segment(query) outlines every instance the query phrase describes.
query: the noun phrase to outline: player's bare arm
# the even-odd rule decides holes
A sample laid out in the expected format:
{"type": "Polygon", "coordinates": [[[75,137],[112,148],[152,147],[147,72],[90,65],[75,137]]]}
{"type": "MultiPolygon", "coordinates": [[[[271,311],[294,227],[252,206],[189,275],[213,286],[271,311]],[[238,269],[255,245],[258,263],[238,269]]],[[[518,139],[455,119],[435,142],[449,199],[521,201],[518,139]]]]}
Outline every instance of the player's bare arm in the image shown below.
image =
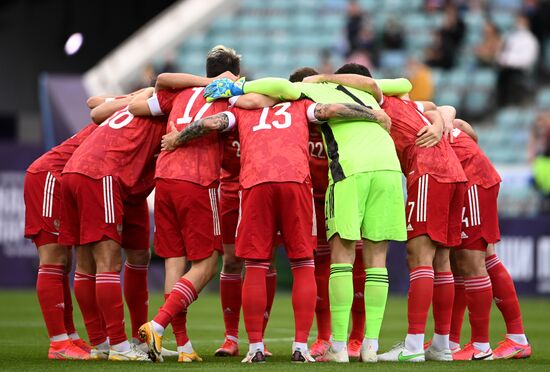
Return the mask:
{"type": "Polygon", "coordinates": [[[478,137],[477,133],[471,125],[465,121],[461,119],[455,119],[454,121],[453,119],[453,124],[454,128],[458,128],[469,136],[477,143],[478,141],[478,137]]]}
{"type": "Polygon", "coordinates": [[[171,132],[163,136],[161,144],[161,149],[164,151],[172,151],[193,139],[201,137],[213,131],[222,131],[228,128],[229,124],[229,117],[223,113],[222,113],[201,119],[192,123],[180,132],[176,128],[173,122],[170,122],[171,132]]]}
{"type": "Polygon", "coordinates": [[[314,116],[320,121],[326,121],[332,118],[351,119],[362,119],[379,123],[385,130],[389,132],[391,128],[391,120],[387,114],[381,109],[377,110],[362,105],[347,103],[342,103],[338,104],[316,104],[314,116]]]}
{"type": "Polygon", "coordinates": [[[208,85],[216,79],[223,78],[227,78],[235,81],[238,77],[228,71],[226,71],[218,76],[211,78],[204,77],[186,73],[163,73],[158,75],[155,87],[157,91],[161,89],[183,89],[193,87],[199,87],[208,85]]]}
{"type": "Polygon", "coordinates": [[[428,101],[415,101],[423,106],[423,111],[427,111],[436,110],[437,108],[437,107],[434,102],[428,101]]]}
{"type": "Polygon", "coordinates": [[[438,144],[442,137],[444,129],[443,119],[440,113],[437,111],[432,110],[424,113],[432,125],[427,125],[420,130],[417,134],[418,137],[416,141],[416,145],[420,147],[432,147],[438,144]]]}
{"type": "Polygon", "coordinates": [[[307,77],[302,82],[309,83],[329,82],[343,85],[360,90],[364,91],[370,94],[379,102],[382,100],[382,92],[375,80],[369,77],[353,74],[321,74],[307,77]]]}
{"type": "Polygon", "coordinates": [[[255,109],[267,107],[270,107],[280,102],[279,99],[260,94],[256,93],[247,93],[247,94],[240,96],[236,102],[234,106],[245,109],[255,109]]]}
{"type": "Polygon", "coordinates": [[[117,111],[121,109],[129,104],[132,98],[129,96],[127,96],[122,98],[105,102],[94,108],[90,113],[92,121],[97,124],[101,124],[105,120],[117,111]]]}
{"type": "Polygon", "coordinates": [[[129,112],[135,116],[152,116],[147,100],[152,96],[154,92],[154,88],[150,87],[145,89],[134,95],[129,103],[128,108],[129,112]]]}
{"type": "Polygon", "coordinates": [[[450,136],[453,128],[453,121],[456,117],[456,109],[452,106],[446,105],[444,106],[437,106],[437,110],[443,118],[444,122],[444,136],[448,138],[451,143],[454,142],[454,137],[450,136]]]}

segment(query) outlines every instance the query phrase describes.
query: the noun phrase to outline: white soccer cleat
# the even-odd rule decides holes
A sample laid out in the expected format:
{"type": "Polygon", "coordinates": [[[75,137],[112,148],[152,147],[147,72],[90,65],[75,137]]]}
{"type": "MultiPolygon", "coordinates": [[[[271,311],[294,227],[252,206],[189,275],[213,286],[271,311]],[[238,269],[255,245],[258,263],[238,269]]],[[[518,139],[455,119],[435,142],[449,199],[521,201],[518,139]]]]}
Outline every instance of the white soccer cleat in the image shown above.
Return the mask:
{"type": "Polygon", "coordinates": [[[425,356],[424,352],[417,353],[413,353],[409,351],[405,348],[405,343],[401,342],[393,346],[391,350],[385,353],[378,355],[378,361],[389,362],[425,362],[425,356]]]}
{"type": "Polygon", "coordinates": [[[98,348],[94,346],[91,348],[90,355],[90,360],[105,360],[109,359],[110,352],[109,348],[103,349],[98,349],[98,348]]]}
{"type": "Polygon", "coordinates": [[[291,361],[294,363],[314,363],[315,359],[311,356],[308,350],[305,350],[295,349],[291,357],[291,361]]]}
{"type": "MultiPolygon", "coordinates": [[[[170,350],[163,347],[161,349],[161,356],[164,357],[179,357],[179,353],[176,351],[170,350]]],[[[133,342],[140,350],[146,353],[150,352],[149,351],[149,348],[146,342],[139,343],[133,342]]]]}
{"type": "Polygon", "coordinates": [[[259,349],[258,349],[254,351],[249,351],[245,357],[241,362],[242,363],[265,363],[266,360],[263,351],[259,349]]]}
{"type": "Polygon", "coordinates": [[[435,350],[431,344],[425,351],[425,358],[426,360],[437,361],[453,361],[452,353],[450,349],[446,349],[441,351],[435,350]]]}
{"type": "Polygon", "coordinates": [[[370,363],[374,363],[378,361],[378,357],[377,352],[369,347],[362,345],[360,351],[359,361],[364,362],[370,363]]]}
{"type": "Polygon", "coordinates": [[[345,363],[349,363],[349,357],[346,345],[341,351],[337,352],[333,350],[332,345],[323,356],[316,358],[317,363],[318,362],[326,362],[345,363]]]}
{"type": "Polygon", "coordinates": [[[139,349],[136,345],[131,343],[130,345],[130,349],[126,351],[122,352],[115,351],[111,347],[108,359],[110,361],[132,361],[147,362],[151,362],[151,360],[148,355],[148,354],[139,349]]]}

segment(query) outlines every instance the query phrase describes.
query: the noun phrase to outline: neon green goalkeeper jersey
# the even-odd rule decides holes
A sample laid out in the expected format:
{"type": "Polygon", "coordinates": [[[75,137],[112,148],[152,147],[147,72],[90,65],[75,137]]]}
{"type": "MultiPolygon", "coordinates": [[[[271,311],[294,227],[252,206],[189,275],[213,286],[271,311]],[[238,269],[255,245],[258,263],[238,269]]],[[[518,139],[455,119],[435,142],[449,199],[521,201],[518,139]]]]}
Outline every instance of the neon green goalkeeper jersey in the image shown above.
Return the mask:
{"type": "MultiPolygon", "coordinates": [[[[344,119],[332,119],[326,124],[321,125],[321,130],[324,138],[326,151],[329,158],[329,177],[331,182],[337,182],[355,173],[386,170],[402,172],[396,152],[394,143],[389,134],[377,123],[364,120],[352,121],[344,119]]],[[[356,103],[368,106],[374,109],[381,109],[373,96],[366,92],[336,84],[328,83],[311,84],[299,82],[295,84],[305,96],[318,103],[356,103]]]]}

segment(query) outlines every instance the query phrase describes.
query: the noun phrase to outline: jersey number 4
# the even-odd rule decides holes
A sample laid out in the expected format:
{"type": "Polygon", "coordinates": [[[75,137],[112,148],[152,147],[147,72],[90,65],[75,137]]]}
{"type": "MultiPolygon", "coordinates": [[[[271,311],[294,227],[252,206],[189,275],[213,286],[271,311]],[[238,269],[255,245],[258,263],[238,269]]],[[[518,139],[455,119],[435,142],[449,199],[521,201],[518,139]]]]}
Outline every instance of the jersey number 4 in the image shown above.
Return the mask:
{"type": "Polygon", "coordinates": [[[284,121],[275,120],[270,123],[266,123],[267,118],[271,107],[264,108],[261,114],[260,119],[260,123],[254,126],[252,129],[254,132],[259,130],[270,129],[273,127],[278,129],[282,129],[290,127],[292,123],[292,119],[291,114],[286,111],[291,106],[291,102],[283,102],[272,107],[279,109],[273,114],[276,116],[283,116],[284,121]]]}

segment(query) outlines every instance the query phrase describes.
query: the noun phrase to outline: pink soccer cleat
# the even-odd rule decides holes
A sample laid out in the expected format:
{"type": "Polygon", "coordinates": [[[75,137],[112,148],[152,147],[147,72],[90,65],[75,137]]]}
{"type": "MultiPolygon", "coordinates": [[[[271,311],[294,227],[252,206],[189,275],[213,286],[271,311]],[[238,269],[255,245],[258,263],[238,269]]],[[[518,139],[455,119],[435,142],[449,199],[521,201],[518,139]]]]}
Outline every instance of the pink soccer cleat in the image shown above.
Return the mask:
{"type": "Polygon", "coordinates": [[[310,355],[315,358],[324,355],[330,347],[330,342],[320,339],[318,339],[311,345],[310,350],[310,355]]]}
{"type": "Polygon", "coordinates": [[[362,344],[362,340],[350,339],[348,343],[347,350],[348,348],[348,354],[349,358],[359,358],[362,344]]]}
{"type": "Polygon", "coordinates": [[[532,352],[531,346],[529,344],[525,345],[519,344],[508,338],[506,338],[500,342],[498,347],[494,351],[494,359],[519,359],[528,358],[531,356],[532,352]]]}
{"type": "Polygon", "coordinates": [[[490,348],[484,351],[478,349],[474,347],[473,343],[467,343],[463,349],[453,354],[452,355],[453,360],[488,360],[493,360],[493,352],[490,348]]]}

